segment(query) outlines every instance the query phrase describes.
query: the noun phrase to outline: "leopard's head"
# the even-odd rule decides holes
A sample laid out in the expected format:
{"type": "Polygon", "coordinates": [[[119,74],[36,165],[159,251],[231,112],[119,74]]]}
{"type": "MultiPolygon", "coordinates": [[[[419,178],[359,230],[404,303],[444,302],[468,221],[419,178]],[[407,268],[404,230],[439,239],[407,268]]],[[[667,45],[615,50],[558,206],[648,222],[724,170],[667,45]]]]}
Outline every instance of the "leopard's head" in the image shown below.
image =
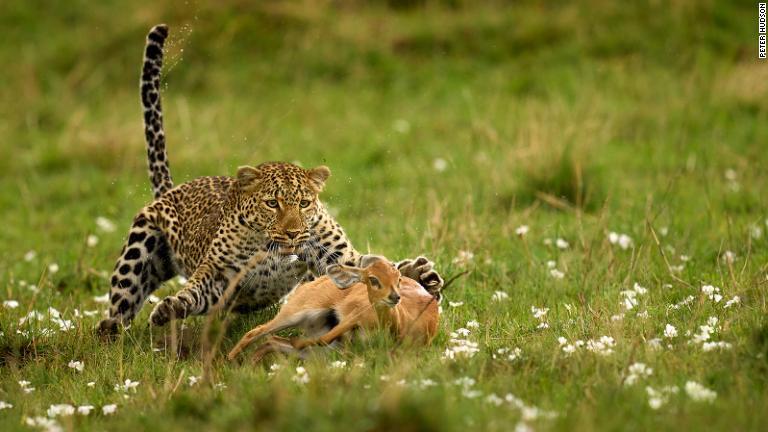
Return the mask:
{"type": "Polygon", "coordinates": [[[307,169],[288,163],[270,162],[253,167],[249,166],[239,167],[237,174],[237,185],[239,196],[240,223],[251,229],[265,233],[281,253],[291,253],[310,237],[309,229],[318,211],[320,204],[318,196],[330,174],[330,170],[325,166],[307,169]]]}

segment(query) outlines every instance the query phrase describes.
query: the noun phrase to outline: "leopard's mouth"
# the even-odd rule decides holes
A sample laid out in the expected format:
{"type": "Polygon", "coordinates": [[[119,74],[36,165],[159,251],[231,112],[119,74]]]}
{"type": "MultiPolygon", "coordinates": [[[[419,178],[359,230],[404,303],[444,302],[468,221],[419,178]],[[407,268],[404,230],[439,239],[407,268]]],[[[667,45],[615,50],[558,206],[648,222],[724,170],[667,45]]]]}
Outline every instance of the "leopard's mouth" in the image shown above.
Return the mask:
{"type": "Polygon", "coordinates": [[[303,242],[291,241],[272,240],[269,244],[268,249],[278,253],[280,255],[291,255],[296,254],[296,251],[303,242]]]}

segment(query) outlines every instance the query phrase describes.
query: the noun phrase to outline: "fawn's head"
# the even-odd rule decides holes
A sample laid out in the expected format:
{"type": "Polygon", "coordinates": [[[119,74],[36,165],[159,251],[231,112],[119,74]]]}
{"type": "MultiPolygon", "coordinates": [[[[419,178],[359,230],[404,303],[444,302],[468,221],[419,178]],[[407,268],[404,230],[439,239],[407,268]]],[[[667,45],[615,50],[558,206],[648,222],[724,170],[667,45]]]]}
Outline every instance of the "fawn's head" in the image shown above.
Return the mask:
{"type": "Polygon", "coordinates": [[[360,267],[341,265],[332,265],[327,268],[327,273],[330,278],[339,289],[345,289],[361,282],[366,285],[370,302],[373,306],[384,305],[390,307],[396,306],[400,300],[400,285],[401,275],[398,269],[384,257],[373,255],[366,255],[361,258],[360,267]]]}

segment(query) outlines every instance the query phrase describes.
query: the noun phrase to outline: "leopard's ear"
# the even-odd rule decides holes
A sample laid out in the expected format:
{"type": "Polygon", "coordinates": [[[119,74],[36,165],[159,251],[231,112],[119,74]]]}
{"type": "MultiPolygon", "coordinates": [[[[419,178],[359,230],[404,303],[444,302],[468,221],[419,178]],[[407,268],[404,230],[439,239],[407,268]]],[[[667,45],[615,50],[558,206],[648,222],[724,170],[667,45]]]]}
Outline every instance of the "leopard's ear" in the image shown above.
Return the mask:
{"type": "Polygon", "coordinates": [[[253,187],[262,177],[262,173],[260,169],[255,167],[249,166],[240,166],[237,171],[237,177],[236,175],[238,186],[242,189],[248,189],[253,187]]]}
{"type": "Polygon", "coordinates": [[[323,190],[325,182],[331,175],[330,169],[326,166],[319,166],[314,168],[307,171],[307,176],[312,186],[316,193],[319,193],[323,190]]]}

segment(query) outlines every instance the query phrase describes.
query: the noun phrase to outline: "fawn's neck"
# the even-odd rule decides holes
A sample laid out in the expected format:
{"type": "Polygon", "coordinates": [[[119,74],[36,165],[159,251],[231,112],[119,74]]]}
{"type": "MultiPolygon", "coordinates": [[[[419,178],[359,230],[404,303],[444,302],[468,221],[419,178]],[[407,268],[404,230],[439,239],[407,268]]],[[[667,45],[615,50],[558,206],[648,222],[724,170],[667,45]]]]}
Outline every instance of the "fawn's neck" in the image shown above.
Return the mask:
{"type": "Polygon", "coordinates": [[[400,322],[399,315],[399,305],[393,307],[389,307],[385,305],[377,304],[374,308],[376,313],[378,322],[381,327],[390,328],[392,331],[397,332],[399,327],[400,322]]]}

